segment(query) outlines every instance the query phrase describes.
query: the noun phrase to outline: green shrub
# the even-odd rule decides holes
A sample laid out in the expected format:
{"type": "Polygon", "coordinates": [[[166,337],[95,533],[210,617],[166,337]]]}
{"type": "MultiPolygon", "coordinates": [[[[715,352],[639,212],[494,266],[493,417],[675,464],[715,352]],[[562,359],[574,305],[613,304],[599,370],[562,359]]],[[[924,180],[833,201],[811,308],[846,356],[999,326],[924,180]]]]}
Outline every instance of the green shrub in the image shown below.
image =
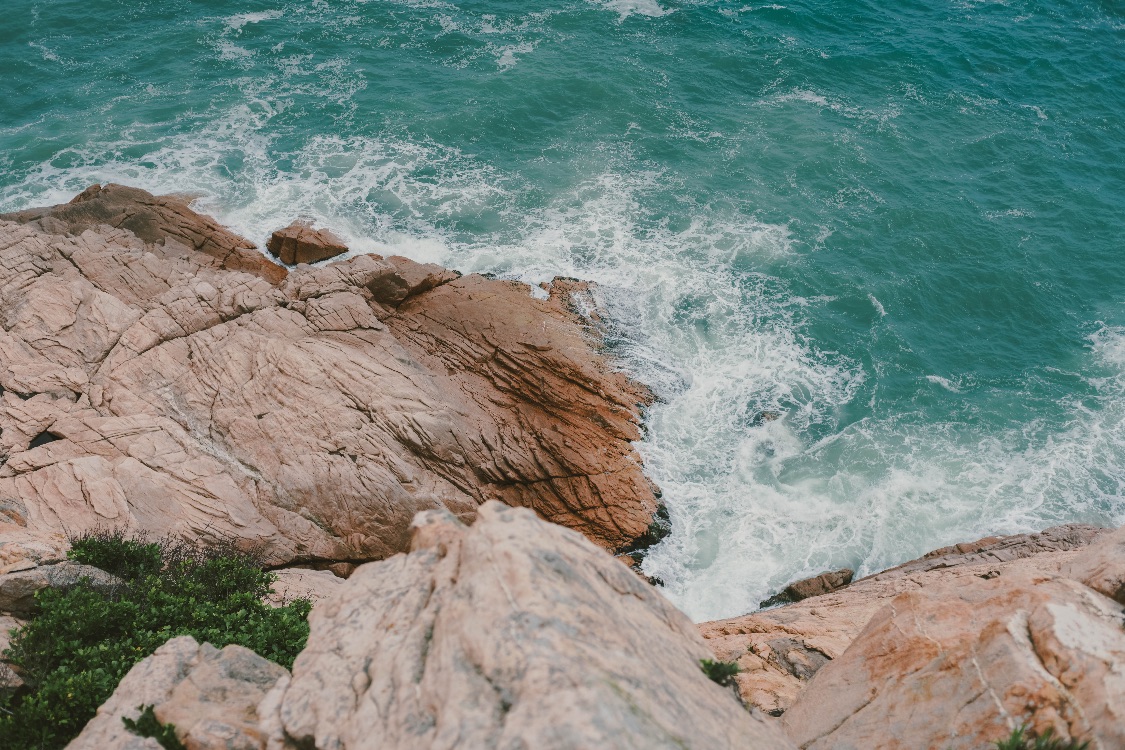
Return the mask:
{"type": "Polygon", "coordinates": [[[724,687],[728,687],[735,684],[734,678],[741,670],[736,661],[727,662],[704,659],[700,661],[701,668],[708,678],[717,684],[724,687]]]}
{"type": "Polygon", "coordinates": [[[0,748],[7,750],[55,750],[77,735],[131,667],[172,637],[185,634],[218,647],[238,643],[288,668],[307,640],[309,601],[299,600],[277,609],[262,603],[276,577],[262,569],[255,557],[229,548],[205,550],[177,541],[128,538],[118,532],[99,532],[73,540],[70,559],[104,568],[125,580],[122,586],[106,594],[82,585],[64,591],[48,589],[36,594],[40,613],[15,636],[5,656],[17,666],[27,685],[20,692],[0,700],[0,748]]]}
{"type": "Polygon", "coordinates": [[[138,706],[140,714],[136,721],[122,716],[125,727],[138,736],[155,739],[166,750],[187,750],[175,733],[175,726],[170,723],[165,724],[158,721],[154,713],[154,705],[138,706]]]}
{"type": "Polygon", "coordinates": [[[1019,726],[1007,739],[995,742],[997,750],[1087,750],[1089,742],[1079,742],[1075,740],[1064,740],[1053,737],[1053,729],[1048,729],[1044,734],[1036,736],[1025,726],[1019,726]]]}

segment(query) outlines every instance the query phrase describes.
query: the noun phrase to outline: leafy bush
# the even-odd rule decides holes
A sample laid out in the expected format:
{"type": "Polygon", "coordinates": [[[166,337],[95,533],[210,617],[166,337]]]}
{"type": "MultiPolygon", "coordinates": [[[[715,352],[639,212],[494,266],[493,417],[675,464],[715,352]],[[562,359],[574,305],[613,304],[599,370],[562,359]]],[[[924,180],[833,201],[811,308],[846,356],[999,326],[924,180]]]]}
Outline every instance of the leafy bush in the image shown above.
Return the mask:
{"type": "Polygon", "coordinates": [[[708,678],[717,684],[724,687],[728,687],[735,684],[734,678],[741,670],[736,661],[727,662],[704,659],[700,661],[701,668],[708,678]]]}
{"type": "Polygon", "coordinates": [[[175,726],[170,723],[166,724],[159,722],[154,713],[154,705],[138,706],[140,714],[136,721],[122,716],[125,727],[138,736],[155,739],[166,750],[187,750],[175,733],[175,726]]]}
{"type": "Polygon", "coordinates": [[[1025,726],[1019,726],[1007,739],[995,742],[997,750],[1087,750],[1089,742],[1079,742],[1075,740],[1064,740],[1053,737],[1053,729],[1048,729],[1044,734],[1036,736],[1025,726]]]}
{"type": "Polygon", "coordinates": [[[106,594],[81,585],[67,590],[46,589],[36,594],[40,613],[14,637],[6,655],[19,669],[27,685],[14,695],[0,700],[0,746],[6,750],[52,750],[62,747],[78,734],[130,668],[172,637],[186,634],[220,648],[229,644],[240,644],[288,668],[307,642],[309,601],[299,600],[277,609],[262,603],[276,577],[262,570],[255,557],[229,548],[204,550],[179,541],[127,538],[119,532],[98,532],[73,540],[69,558],[103,568],[123,578],[122,586],[106,594]]]}

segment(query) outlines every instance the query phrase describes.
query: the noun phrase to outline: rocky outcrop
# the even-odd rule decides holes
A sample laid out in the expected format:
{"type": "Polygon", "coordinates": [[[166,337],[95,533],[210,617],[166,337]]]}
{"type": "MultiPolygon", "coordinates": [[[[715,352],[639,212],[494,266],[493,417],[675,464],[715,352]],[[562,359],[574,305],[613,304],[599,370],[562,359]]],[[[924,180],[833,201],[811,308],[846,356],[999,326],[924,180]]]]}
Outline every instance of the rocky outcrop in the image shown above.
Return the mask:
{"type": "Polygon", "coordinates": [[[370,255],[287,273],[211,220],[193,213],[181,202],[118,186],[89,189],[72,204],[2,217],[0,227],[0,566],[56,555],[68,534],[100,526],[121,526],[203,542],[234,539],[254,546],[271,565],[315,561],[355,562],[386,557],[406,548],[409,522],[417,511],[444,507],[466,521],[489,498],[532,508],[548,519],[581,531],[606,548],[620,548],[647,531],[657,502],[630,442],[638,438],[637,407],[648,399],[647,391],[605,367],[588,324],[571,305],[581,286],[568,281],[545,302],[531,298],[525,285],[457,274],[435,266],[370,255]]]}
{"type": "Polygon", "coordinates": [[[166,245],[169,254],[181,254],[183,250],[193,250],[207,258],[194,257],[195,262],[219,269],[249,273],[276,284],[286,278],[286,270],[269,261],[258,252],[252,243],[232,233],[213,220],[191,210],[185,202],[173,196],[154,196],[142,190],[111,184],[106,186],[94,185],[75,197],[70,203],[51,207],[29,209],[0,217],[5,220],[21,223],[31,223],[43,231],[52,234],[80,235],[89,230],[97,231],[106,226],[123,230],[145,243],[166,245]]]}
{"type": "Polygon", "coordinates": [[[845,652],[818,672],[784,717],[787,730],[801,749],[878,747],[893,750],[924,747],[975,750],[1007,737],[1016,726],[1027,725],[1034,735],[1050,731],[1061,740],[1089,741],[1093,750],[1125,747],[1125,615],[1124,607],[1071,579],[1021,570],[986,580],[979,577],[943,582],[901,594],[879,611],[845,652]]]}
{"type": "Polygon", "coordinates": [[[489,501],[469,528],[445,510],[426,511],[415,519],[410,553],[362,566],[312,610],[309,646],[298,656],[292,674],[235,645],[218,650],[185,637],[173,639],[132,669],[68,750],[158,750],[125,730],[121,717],[136,718],[140,706],[151,705],[158,721],[173,724],[188,750],[235,747],[244,750],[446,750],[478,748],[701,750],[794,748],[771,719],[745,709],[730,692],[707,679],[699,662],[709,654],[692,623],[652,588],[580,534],[540,520],[532,512],[489,501]]]}
{"type": "Polygon", "coordinates": [[[1125,526],[1103,536],[1092,545],[1078,554],[1064,566],[1062,572],[1069,577],[1077,580],[1121,604],[1125,604],[1125,526]]]}
{"type": "Polygon", "coordinates": [[[317,263],[346,253],[349,249],[344,242],[326,229],[317,230],[306,224],[295,222],[289,226],[274,232],[267,244],[268,251],[286,265],[317,263]]]}
{"type": "Polygon", "coordinates": [[[143,706],[152,706],[156,719],[163,724],[174,724],[178,738],[188,750],[215,750],[219,748],[250,750],[263,747],[265,738],[259,726],[259,705],[277,684],[288,679],[288,671],[241,646],[231,645],[219,650],[208,644],[199,644],[188,635],[170,640],[133,668],[77,738],[67,746],[67,750],[162,750],[156,740],[139,736],[126,728],[123,719],[137,720],[143,706]]]}
{"type": "Polygon", "coordinates": [[[272,605],[281,606],[298,599],[307,599],[315,604],[336,594],[343,587],[344,579],[327,570],[316,570],[297,568],[287,568],[273,571],[276,578],[272,586],[268,600],[272,605]]]}
{"type": "Polygon", "coordinates": [[[70,561],[61,561],[56,563],[37,566],[0,575],[0,614],[23,616],[31,615],[36,609],[35,594],[47,588],[63,590],[75,587],[81,583],[101,592],[109,592],[122,584],[121,579],[98,568],[70,561]]]}
{"type": "Polygon", "coordinates": [[[657,592],[579,534],[540,521],[528,511],[490,502],[481,508],[475,524],[467,529],[447,512],[433,511],[418,516],[410,553],[360,567],[334,598],[321,603],[311,616],[310,643],[295,662],[292,679],[271,700],[273,713],[264,718],[270,749],[371,750],[514,747],[544,750],[571,748],[784,748],[790,745],[767,720],[746,711],[729,693],[704,677],[698,661],[709,654],[691,622],[657,592]]]}
{"type": "Polygon", "coordinates": [[[936,550],[921,558],[865,578],[846,587],[779,608],[700,625],[700,631],[719,660],[737,660],[743,671],[736,678],[745,701],[774,715],[782,715],[817,671],[844,653],[875,614],[900,594],[946,585],[955,588],[1021,571],[1054,575],[1098,549],[1106,549],[1106,559],[1116,559],[1119,567],[1125,557],[1102,545],[1122,533],[1084,525],[1070,525],[1051,528],[1041,533],[989,538],[936,550]]]}

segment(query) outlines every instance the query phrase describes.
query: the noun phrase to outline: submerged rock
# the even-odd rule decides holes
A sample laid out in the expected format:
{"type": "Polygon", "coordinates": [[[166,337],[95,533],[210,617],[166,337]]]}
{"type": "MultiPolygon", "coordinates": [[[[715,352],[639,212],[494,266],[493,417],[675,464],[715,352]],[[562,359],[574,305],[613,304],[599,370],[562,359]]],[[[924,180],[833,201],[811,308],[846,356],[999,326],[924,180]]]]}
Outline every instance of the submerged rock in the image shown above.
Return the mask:
{"type": "Polygon", "coordinates": [[[528,511],[488,502],[468,529],[443,510],[418,515],[410,553],[358,568],[336,595],[313,610],[308,648],[296,659],[291,681],[279,690],[263,723],[271,749],[376,750],[509,747],[551,749],[613,748],[791,748],[769,720],[746,711],[730,693],[705,677],[699,662],[709,654],[690,621],[653,589],[579,534],[540,521],[528,511]]]}
{"type": "Polygon", "coordinates": [[[606,548],[622,548],[647,531],[658,504],[631,442],[639,438],[638,407],[651,396],[605,364],[587,325],[558,295],[544,302],[530,297],[527,286],[376,255],[287,272],[210,219],[197,215],[179,201],[112,185],[92,188],[70,204],[0,217],[0,522],[0,565],[17,564],[65,546],[64,535],[107,525],[179,535],[195,541],[233,540],[258,549],[270,564],[381,559],[406,548],[409,522],[417,511],[443,507],[470,521],[481,503],[493,498],[532,508],[544,517],[581,531],[606,548]]]}

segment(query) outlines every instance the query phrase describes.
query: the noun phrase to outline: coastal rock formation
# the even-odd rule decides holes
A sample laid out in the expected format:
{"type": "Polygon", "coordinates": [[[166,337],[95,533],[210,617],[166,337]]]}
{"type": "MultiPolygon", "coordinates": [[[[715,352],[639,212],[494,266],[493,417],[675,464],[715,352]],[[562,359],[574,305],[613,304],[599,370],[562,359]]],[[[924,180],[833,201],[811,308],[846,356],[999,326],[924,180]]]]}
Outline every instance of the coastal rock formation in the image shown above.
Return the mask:
{"type": "Polygon", "coordinates": [[[476,522],[468,529],[446,511],[430,511],[417,517],[410,553],[358,568],[337,594],[313,609],[308,647],[295,661],[292,677],[260,709],[270,750],[387,750],[516,747],[543,750],[578,748],[791,748],[769,720],[749,712],[701,672],[699,660],[709,655],[691,622],[653,589],[581,535],[541,521],[528,511],[490,502],[481,507],[476,522]]]}
{"type": "Polygon", "coordinates": [[[174,724],[178,739],[190,750],[216,750],[220,748],[247,750],[263,747],[265,738],[259,727],[258,705],[279,682],[288,679],[288,671],[241,646],[231,645],[219,650],[208,644],[199,644],[188,635],[170,640],[134,667],[122,680],[113,694],[78,736],[67,746],[67,750],[162,750],[156,739],[141,737],[127,729],[122,718],[137,720],[142,706],[152,706],[156,719],[163,724],[174,724]]]}
{"type": "Polygon", "coordinates": [[[1076,556],[1063,569],[1064,574],[1115,600],[1119,603],[1125,604],[1125,526],[1101,537],[1096,542],[1076,556]]]}
{"type": "Polygon", "coordinates": [[[638,438],[637,407],[650,398],[646,390],[605,367],[586,321],[575,312],[573,282],[544,302],[530,297],[527,286],[376,255],[289,272],[178,200],[112,185],[92,188],[67,205],[0,216],[0,566],[57,556],[67,535],[105,525],[177,534],[199,542],[236,539],[256,548],[270,564],[381,559],[406,548],[410,521],[418,510],[445,507],[466,521],[489,498],[533,508],[545,518],[581,531],[606,548],[624,547],[647,531],[658,503],[630,442],[638,438]]]}
{"type": "Polygon", "coordinates": [[[286,265],[302,264],[310,264],[329,259],[345,253],[349,250],[344,242],[326,229],[317,230],[301,222],[295,222],[289,226],[274,232],[267,244],[268,251],[286,265]]]}
{"type": "Polygon", "coordinates": [[[273,571],[276,579],[272,587],[272,594],[269,598],[270,603],[280,606],[297,599],[308,599],[315,604],[337,593],[343,585],[344,579],[336,576],[331,571],[296,568],[288,568],[273,571]]]}
{"type": "Polygon", "coordinates": [[[44,589],[68,589],[83,583],[98,591],[109,591],[122,584],[121,579],[95,567],[65,560],[56,563],[37,566],[0,575],[0,614],[23,616],[33,613],[36,609],[35,594],[44,589]]]}
{"type": "MultiPolygon", "coordinates": [[[[736,678],[744,701],[777,716],[790,706],[807,683],[823,666],[842,655],[872,618],[897,595],[944,585],[955,587],[1020,572],[1058,574],[1063,567],[1084,558],[1102,545],[1087,546],[1098,540],[1109,541],[1122,533],[1084,525],[1066,525],[1031,534],[989,538],[932,551],[924,557],[859,580],[844,588],[775,609],[699,625],[702,634],[719,660],[737,660],[743,671],[736,678]]],[[[1105,558],[1125,565],[1125,554],[1111,554],[1107,548],[1105,558]]]]}
{"type": "Polygon", "coordinates": [[[1089,741],[1093,750],[1125,748],[1125,608],[1075,581],[1058,576],[1020,570],[987,580],[981,578],[946,581],[899,595],[876,614],[844,654],[819,671],[785,715],[785,726],[799,748],[813,750],[870,747],[900,750],[928,747],[955,750],[976,750],[1008,736],[1015,727],[1025,725],[1037,736],[1049,730],[1060,740],[1089,741]]]}

